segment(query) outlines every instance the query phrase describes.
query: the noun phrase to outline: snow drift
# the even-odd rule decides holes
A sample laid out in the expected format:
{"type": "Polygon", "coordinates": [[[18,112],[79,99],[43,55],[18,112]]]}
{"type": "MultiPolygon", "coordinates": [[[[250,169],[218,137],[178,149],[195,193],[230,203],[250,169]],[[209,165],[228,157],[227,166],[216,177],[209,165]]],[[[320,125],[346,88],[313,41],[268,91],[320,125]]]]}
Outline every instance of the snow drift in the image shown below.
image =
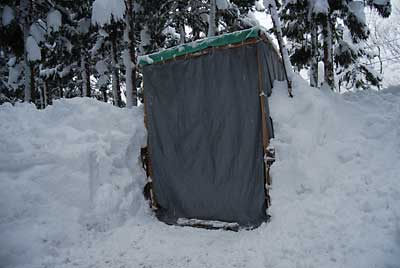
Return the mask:
{"type": "Polygon", "coordinates": [[[120,109],[89,99],[62,100],[43,111],[38,111],[29,105],[0,105],[0,267],[252,267],[360,267],[400,267],[400,90],[367,91],[341,95],[310,88],[296,77],[293,99],[288,98],[283,83],[277,83],[270,101],[276,137],[273,141],[277,154],[277,160],[272,169],[273,180],[271,222],[252,231],[228,232],[169,226],[157,221],[148,209],[141,194],[145,176],[138,164],[139,147],[145,140],[141,109],[120,109]]]}
{"type": "Polygon", "coordinates": [[[77,99],[59,101],[45,110],[39,111],[32,105],[20,104],[14,107],[8,104],[0,106],[0,257],[0,267],[14,267],[18,265],[33,267],[31,263],[34,258],[42,259],[44,255],[56,256],[58,249],[72,246],[81,239],[84,232],[92,230],[97,232],[108,230],[121,224],[136,213],[144,202],[141,197],[141,189],[144,183],[144,176],[138,165],[138,153],[145,137],[141,110],[116,109],[110,105],[91,99],[77,99]]]}

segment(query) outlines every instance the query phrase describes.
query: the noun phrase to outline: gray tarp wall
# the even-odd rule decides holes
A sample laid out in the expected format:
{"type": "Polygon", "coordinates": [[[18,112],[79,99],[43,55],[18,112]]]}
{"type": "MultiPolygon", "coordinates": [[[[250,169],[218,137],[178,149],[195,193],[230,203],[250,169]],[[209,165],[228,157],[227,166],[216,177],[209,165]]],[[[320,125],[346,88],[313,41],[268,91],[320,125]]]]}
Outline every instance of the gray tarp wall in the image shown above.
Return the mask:
{"type": "Polygon", "coordinates": [[[264,180],[260,102],[258,84],[257,45],[260,49],[260,54],[264,71],[263,76],[265,90],[270,92],[273,79],[282,79],[282,67],[277,55],[267,44],[260,43],[232,49],[216,50],[206,55],[185,60],[170,61],[164,64],[148,65],[143,68],[149,140],[149,149],[153,172],[153,185],[156,200],[161,208],[158,212],[158,216],[167,223],[174,223],[179,218],[190,218],[236,222],[244,226],[255,226],[261,224],[266,218],[266,210],[264,197],[264,180]]]}

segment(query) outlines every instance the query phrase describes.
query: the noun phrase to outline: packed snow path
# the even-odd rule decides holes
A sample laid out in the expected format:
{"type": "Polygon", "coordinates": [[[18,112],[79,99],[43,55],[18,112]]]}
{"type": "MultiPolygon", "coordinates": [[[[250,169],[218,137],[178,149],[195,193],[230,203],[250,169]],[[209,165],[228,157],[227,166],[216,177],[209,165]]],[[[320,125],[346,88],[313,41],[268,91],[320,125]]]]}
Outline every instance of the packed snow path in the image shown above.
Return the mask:
{"type": "Polygon", "coordinates": [[[271,222],[251,231],[213,231],[184,227],[168,226],[157,221],[149,210],[141,195],[144,177],[137,160],[139,148],[145,139],[141,110],[118,109],[94,100],[83,99],[63,100],[43,111],[37,111],[29,105],[0,105],[0,267],[153,267],[281,267],[309,267],[400,268],[400,89],[385,90],[380,92],[368,91],[340,95],[309,88],[301,81],[296,81],[295,98],[288,99],[286,90],[277,85],[271,99],[271,108],[275,123],[277,160],[272,169],[273,180],[271,222]]]}

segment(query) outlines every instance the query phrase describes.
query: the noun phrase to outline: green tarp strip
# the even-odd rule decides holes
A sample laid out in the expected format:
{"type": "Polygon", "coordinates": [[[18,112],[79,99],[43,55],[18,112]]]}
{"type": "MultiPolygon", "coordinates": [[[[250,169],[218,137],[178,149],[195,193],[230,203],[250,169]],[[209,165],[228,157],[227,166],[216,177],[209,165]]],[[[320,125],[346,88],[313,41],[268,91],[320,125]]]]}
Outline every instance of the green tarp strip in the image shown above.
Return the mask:
{"type": "Polygon", "coordinates": [[[235,32],[213,37],[206,38],[189,43],[177,46],[155,53],[139,57],[139,65],[147,65],[164,61],[177,57],[188,54],[193,53],[212,47],[216,47],[223,46],[231,44],[239,43],[251,38],[259,37],[261,27],[254,27],[252,28],[235,32]]]}

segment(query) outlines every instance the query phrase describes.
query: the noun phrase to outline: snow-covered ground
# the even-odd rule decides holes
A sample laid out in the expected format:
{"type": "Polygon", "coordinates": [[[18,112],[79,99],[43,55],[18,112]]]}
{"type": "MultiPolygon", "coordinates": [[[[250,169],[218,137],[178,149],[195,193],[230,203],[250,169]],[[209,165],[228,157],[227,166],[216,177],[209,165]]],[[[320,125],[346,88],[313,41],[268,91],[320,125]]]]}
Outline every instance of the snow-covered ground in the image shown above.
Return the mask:
{"type": "Polygon", "coordinates": [[[276,135],[274,142],[278,158],[272,169],[273,180],[271,222],[251,231],[243,230],[237,233],[219,230],[215,231],[165,225],[155,219],[141,195],[145,175],[138,165],[138,151],[145,138],[141,109],[119,109],[94,100],[80,98],[60,101],[43,111],[38,111],[29,105],[0,105],[0,267],[97,267],[252,267],[309,267],[400,268],[400,88],[381,91],[367,91],[338,95],[309,88],[298,78],[295,89],[295,98],[289,99],[283,86],[278,83],[271,99],[276,135]]]}

